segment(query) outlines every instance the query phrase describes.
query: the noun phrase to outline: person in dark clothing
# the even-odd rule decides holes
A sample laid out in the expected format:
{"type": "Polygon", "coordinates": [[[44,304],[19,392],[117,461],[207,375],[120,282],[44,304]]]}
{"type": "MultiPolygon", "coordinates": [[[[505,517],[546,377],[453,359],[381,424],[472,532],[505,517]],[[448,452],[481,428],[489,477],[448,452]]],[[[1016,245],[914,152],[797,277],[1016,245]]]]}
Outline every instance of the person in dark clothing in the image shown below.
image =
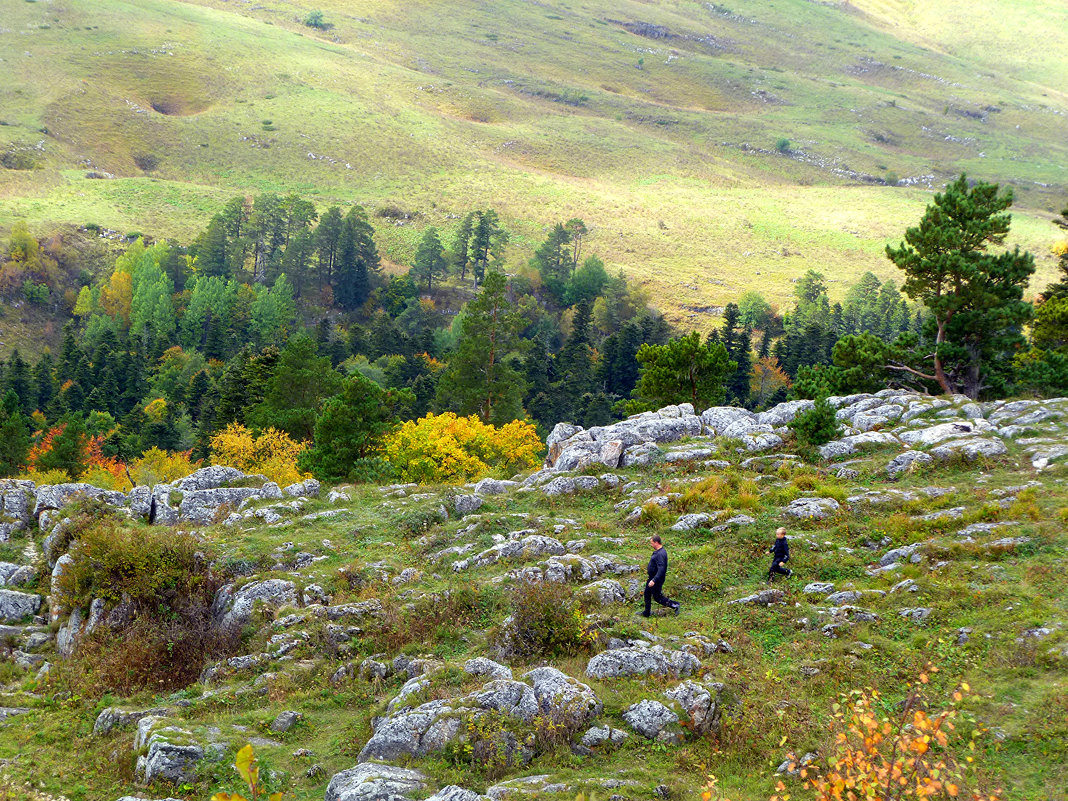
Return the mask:
{"type": "Polygon", "coordinates": [[[775,573],[789,577],[793,572],[784,566],[784,563],[790,560],[789,547],[785,528],[778,528],[775,533],[776,537],[769,552],[773,553],[773,561],[768,573],[768,582],[771,582],[775,573]]]}
{"type": "Polygon", "coordinates": [[[647,568],[648,580],[644,595],[645,606],[641,616],[651,617],[651,601],[655,600],[658,604],[671,608],[677,616],[680,610],[680,604],[664,596],[662,590],[666,576],[668,562],[666,549],[663,547],[661,537],[655,533],[651,538],[650,542],[653,552],[647,568]]]}

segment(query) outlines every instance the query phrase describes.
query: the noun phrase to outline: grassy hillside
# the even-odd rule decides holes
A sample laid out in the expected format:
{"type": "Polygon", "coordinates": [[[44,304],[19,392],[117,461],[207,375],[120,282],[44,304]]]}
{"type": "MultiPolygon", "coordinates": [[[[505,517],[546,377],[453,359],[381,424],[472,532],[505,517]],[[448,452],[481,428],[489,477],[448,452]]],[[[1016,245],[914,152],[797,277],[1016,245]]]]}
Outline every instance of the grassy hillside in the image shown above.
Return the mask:
{"type": "Polygon", "coordinates": [[[384,253],[397,262],[410,258],[422,225],[445,225],[467,209],[493,204],[513,231],[513,259],[526,258],[550,222],[578,215],[593,229],[591,247],[649,287],[671,319],[700,327],[710,320],[705,308],[756,287],[781,301],[790,294],[789,279],[818,266],[841,288],[866,269],[892,274],[881,247],[919,217],[931,189],[959,171],[1014,186],[1019,195],[1014,239],[1040,255],[1040,287],[1052,266],[1047,251],[1057,232],[1048,221],[1068,193],[1068,100],[1064,88],[1063,7],[1051,0],[971,3],[969,16],[947,6],[878,0],[843,4],[769,0],[732,7],[708,3],[579,2],[555,5],[517,2],[221,2],[42,0],[10,4],[0,31],[0,64],[11,77],[0,89],[0,148],[13,147],[39,164],[35,171],[0,169],[0,227],[22,216],[42,230],[56,220],[188,238],[233,194],[292,190],[326,203],[394,204],[418,215],[412,223],[380,231],[384,253]],[[320,32],[301,23],[311,9],[320,9],[331,28],[320,32]],[[882,186],[888,174],[909,186],[882,186]],[[91,171],[113,174],[113,179],[87,179],[91,171]]]}
{"type": "MultiPolygon", "coordinates": [[[[91,650],[65,665],[43,644],[30,659],[54,661],[49,685],[5,663],[0,705],[15,708],[0,731],[0,753],[8,776],[75,801],[116,798],[135,790],[133,726],[93,735],[93,723],[104,708],[155,709],[190,742],[214,743],[189,784],[158,783],[138,794],[198,799],[237,785],[229,763],[237,747],[254,741],[271,785],[296,801],[320,800],[332,774],[351,767],[407,677],[384,667],[396,656],[422,660],[427,682],[408,697],[409,706],[474,692],[489,679],[464,673],[466,659],[495,654],[521,573],[569,564],[575,570],[564,583],[579,599],[598,644],[555,656],[519,655],[508,659],[516,679],[545,662],[588,684],[604,703],[602,722],[631,733],[623,747],[574,755],[565,736],[540,745],[531,763],[503,769],[458,748],[390,761],[423,770],[433,787],[456,783],[480,793],[503,779],[543,775],[566,789],[539,796],[570,801],[580,792],[645,801],[660,784],[678,801],[697,799],[708,771],[718,776],[725,796],[738,801],[765,799],[774,792],[776,766],[790,753],[831,754],[831,705],[849,689],[878,688],[890,714],[928,662],[938,666],[929,691],[936,710],[961,679],[974,689],[964,706],[988,732],[977,742],[975,774],[986,788],[1004,787],[1006,800],[1056,798],[1068,779],[1063,570],[1066,473],[1064,459],[1043,471],[1032,469],[1035,445],[1065,441],[1063,402],[986,416],[1020,421],[1003,457],[930,463],[888,482],[886,465],[901,449],[883,444],[838,464],[807,465],[778,452],[749,458],[740,440],[704,437],[664,449],[692,452],[688,460],[615,470],[615,485],[591,466],[595,490],[550,496],[543,485],[484,496],[482,508],[466,516],[456,511],[457,487],[347,487],[327,498],[255,502],[236,525],[196,526],[197,547],[240,587],[266,579],[296,582],[306,601],[259,609],[248,621],[235,658],[180,691],[99,694],[105,653],[91,650]],[[610,637],[690,649],[702,662],[692,678],[728,687],[719,735],[692,736],[676,746],[645,740],[623,723],[622,712],[641,699],[657,699],[679,679],[665,676],[593,677],[586,670],[610,637]],[[636,617],[650,535],[661,533],[672,555],[667,592],[683,603],[681,616],[636,617]],[[789,526],[794,576],[774,583],[781,596],[770,605],[730,603],[764,589],[772,530],[789,526]],[[534,532],[553,539],[564,555],[511,552],[496,561],[471,557],[534,532]],[[823,520],[789,520],[783,509],[807,498],[841,505],[823,520]],[[618,580],[629,600],[601,603],[582,585],[595,579],[618,580]],[[284,710],[300,711],[304,719],[283,733],[268,726],[284,710]],[[708,516],[691,531],[671,528],[682,513],[708,516]],[[367,656],[384,666],[377,679],[360,666],[367,656]],[[703,462],[693,448],[708,448],[724,463],[703,462]],[[752,519],[717,528],[712,525],[739,513],[752,519]],[[600,557],[602,574],[578,575],[600,557]],[[609,794],[602,783],[610,778],[625,782],[609,794]]],[[[32,556],[41,570],[38,591],[47,592],[49,572],[40,555],[43,532],[17,532],[0,554],[17,563],[32,556]]],[[[898,430],[918,430],[975,411],[945,404],[898,430]]],[[[44,625],[10,634],[17,644],[44,625]]],[[[132,665],[143,670],[136,647],[128,649],[132,665]]],[[[796,778],[787,791],[807,798],[796,778]]]]}

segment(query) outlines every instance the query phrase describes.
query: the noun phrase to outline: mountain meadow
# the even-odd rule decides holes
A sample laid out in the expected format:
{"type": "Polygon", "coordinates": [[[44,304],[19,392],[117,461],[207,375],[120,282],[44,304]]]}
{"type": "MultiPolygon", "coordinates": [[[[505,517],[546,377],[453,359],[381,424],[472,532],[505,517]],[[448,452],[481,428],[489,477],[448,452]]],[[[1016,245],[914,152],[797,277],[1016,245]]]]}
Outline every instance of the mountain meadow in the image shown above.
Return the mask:
{"type": "Polygon", "coordinates": [[[1057,0],[730,0],[726,2],[365,0],[6,0],[0,3],[0,801],[1063,801],[1068,777],[1068,160],[1068,8],[1057,0]]]}

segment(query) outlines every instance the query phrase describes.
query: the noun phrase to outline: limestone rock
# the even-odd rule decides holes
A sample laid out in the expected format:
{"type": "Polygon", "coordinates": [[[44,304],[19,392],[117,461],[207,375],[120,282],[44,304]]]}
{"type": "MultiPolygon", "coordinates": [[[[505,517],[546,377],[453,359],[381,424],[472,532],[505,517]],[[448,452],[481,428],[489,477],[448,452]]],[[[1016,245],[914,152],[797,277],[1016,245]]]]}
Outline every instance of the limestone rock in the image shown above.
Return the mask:
{"type": "Polygon", "coordinates": [[[174,482],[173,487],[176,491],[183,492],[212,489],[223,487],[247,477],[242,471],[232,467],[224,466],[208,466],[199,469],[187,476],[174,482]]]}
{"type": "Polygon", "coordinates": [[[532,686],[539,712],[551,719],[566,718],[566,723],[571,726],[577,726],[600,714],[603,708],[600,700],[590,687],[552,667],[539,667],[522,676],[532,686]]]}
{"type": "Polygon", "coordinates": [[[126,497],[123,493],[109,490],[105,490],[86,483],[64,483],[64,484],[40,486],[36,488],[36,501],[33,511],[35,517],[45,510],[50,509],[59,509],[80,497],[99,499],[112,506],[119,507],[125,506],[126,497]]]}
{"type": "Polygon", "coordinates": [[[579,590],[580,595],[602,606],[606,606],[617,603],[622,603],[626,601],[626,593],[622,585],[616,580],[606,578],[586,585],[579,590]]]}
{"type": "Polygon", "coordinates": [[[480,795],[473,791],[454,785],[443,787],[443,788],[433,795],[429,797],[426,801],[488,801],[488,797],[480,795]]]}
{"type": "Polygon", "coordinates": [[[671,526],[671,530],[678,531],[689,531],[706,526],[714,519],[713,516],[705,513],[694,513],[690,514],[685,514],[679,517],[675,524],[671,526]]]}
{"type": "Polygon", "coordinates": [[[303,715],[299,712],[290,710],[281,712],[272,722],[269,727],[270,731],[277,733],[283,733],[288,731],[295,725],[303,719],[303,715]]]}
{"type": "Polygon", "coordinates": [[[512,481],[504,481],[491,478],[484,478],[476,483],[473,489],[474,493],[478,495],[499,495],[504,494],[518,486],[518,482],[512,481]]]}
{"type": "Polygon", "coordinates": [[[511,669],[504,665],[484,657],[476,657],[466,661],[463,666],[464,671],[472,675],[485,676],[495,680],[511,680],[513,676],[511,669]]]}
{"type": "Polygon", "coordinates": [[[483,500],[478,494],[473,495],[459,495],[455,497],[453,506],[456,513],[461,517],[476,511],[482,506],[483,500]]]}
{"type": "Polygon", "coordinates": [[[98,736],[106,734],[117,728],[130,728],[146,717],[151,716],[164,717],[171,711],[165,708],[160,708],[141,711],[133,710],[126,710],[116,707],[108,707],[97,716],[93,729],[93,734],[98,736]]]}
{"type": "Polygon", "coordinates": [[[783,591],[776,589],[767,589],[745,597],[728,602],[731,604],[745,604],[762,605],[766,606],[775,603],[781,603],[785,597],[783,591]]]}
{"type": "Polygon", "coordinates": [[[147,746],[147,754],[138,758],[137,771],[143,783],[149,785],[160,779],[178,784],[193,782],[197,765],[204,757],[204,749],[193,741],[189,733],[173,725],[166,719],[149,716],[140,719],[135,740],[135,751],[147,746]]]}
{"type": "Polygon", "coordinates": [[[588,748],[596,748],[607,743],[617,747],[623,744],[628,736],[626,732],[606,725],[592,727],[585,732],[580,741],[582,745],[588,748]]]}
{"type": "Polygon", "coordinates": [[[634,647],[621,648],[605,651],[591,658],[587,666],[586,675],[592,678],[614,678],[624,676],[653,675],[664,676],[687,676],[700,669],[700,661],[694,655],[684,651],[666,649],[661,646],[654,646],[650,648],[634,647]]]}
{"type": "Polygon", "coordinates": [[[332,777],[325,794],[325,801],[410,801],[411,797],[420,793],[426,789],[427,777],[419,771],[387,765],[365,763],[338,773],[332,777]]]}
{"type": "Polygon", "coordinates": [[[665,697],[677,702],[688,717],[690,725],[695,734],[701,735],[711,732],[718,732],[721,724],[722,712],[721,698],[726,687],[722,684],[716,683],[707,686],[688,680],[664,693],[665,697]]]}
{"type": "Polygon", "coordinates": [[[811,520],[823,520],[836,514],[840,509],[839,503],[833,498],[814,497],[810,498],[798,498],[791,502],[784,510],[784,515],[789,518],[811,520]]]}
{"type": "Polygon", "coordinates": [[[932,457],[941,461],[946,461],[955,457],[960,457],[970,462],[980,458],[992,458],[1005,455],[1008,451],[1007,447],[1002,440],[993,438],[978,438],[972,439],[953,440],[930,450],[929,453],[932,457]]]}
{"type": "Polygon", "coordinates": [[[298,606],[298,594],[294,583],[283,579],[267,579],[247,584],[235,591],[231,583],[219,589],[213,601],[212,612],[217,625],[228,631],[240,631],[251,619],[253,608],[256,603],[263,603],[276,608],[285,605],[298,606]]]}
{"type": "Polygon", "coordinates": [[[665,742],[676,742],[681,741],[681,735],[676,731],[672,731],[670,727],[678,724],[679,719],[677,714],[660,702],[646,699],[633,705],[623,712],[622,717],[635,731],[649,739],[665,742]]]}
{"type": "Polygon", "coordinates": [[[907,451],[894,457],[887,466],[887,472],[890,478],[895,478],[906,472],[910,472],[920,466],[932,464],[934,460],[932,456],[922,451],[907,451]]]}
{"type": "Polygon", "coordinates": [[[15,623],[37,613],[40,609],[42,602],[42,596],[35,594],[30,594],[12,590],[0,589],[0,622],[7,623],[15,623]]]}

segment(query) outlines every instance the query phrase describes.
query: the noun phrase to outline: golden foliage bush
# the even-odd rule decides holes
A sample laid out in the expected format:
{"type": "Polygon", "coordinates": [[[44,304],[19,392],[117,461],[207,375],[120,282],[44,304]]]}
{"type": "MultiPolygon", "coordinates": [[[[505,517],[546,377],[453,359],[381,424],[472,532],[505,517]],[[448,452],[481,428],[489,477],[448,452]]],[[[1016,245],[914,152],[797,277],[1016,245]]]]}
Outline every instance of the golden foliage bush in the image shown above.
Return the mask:
{"type": "Polygon", "coordinates": [[[297,457],[306,448],[306,444],[294,440],[285,432],[269,427],[257,437],[249,429],[238,423],[232,423],[211,438],[211,464],[230,466],[248,473],[259,473],[281,486],[286,486],[309,477],[299,471],[296,464],[297,457]]]}
{"type": "Polygon", "coordinates": [[[200,460],[191,460],[191,451],[168,452],[153,446],[130,464],[130,473],[137,485],[151,486],[160,483],[170,483],[189,475],[201,466],[200,460]]]}
{"type": "Polygon", "coordinates": [[[34,482],[39,486],[68,483],[73,481],[66,471],[59,469],[45,470],[41,471],[30,469],[16,477],[21,480],[29,480],[34,482]]]}
{"type": "Polygon", "coordinates": [[[536,466],[540,460],[543,447],[532,423],[516,420],[500,427],[484,423],[476,416],[460,417],[450,412],[439,415],[429,414],[417,420],[406,422],[388,438],[385,444],[385,456],[402,480],[421,483],[458,483],[478,478],[492,472],[510,474],[536,466]]]}

